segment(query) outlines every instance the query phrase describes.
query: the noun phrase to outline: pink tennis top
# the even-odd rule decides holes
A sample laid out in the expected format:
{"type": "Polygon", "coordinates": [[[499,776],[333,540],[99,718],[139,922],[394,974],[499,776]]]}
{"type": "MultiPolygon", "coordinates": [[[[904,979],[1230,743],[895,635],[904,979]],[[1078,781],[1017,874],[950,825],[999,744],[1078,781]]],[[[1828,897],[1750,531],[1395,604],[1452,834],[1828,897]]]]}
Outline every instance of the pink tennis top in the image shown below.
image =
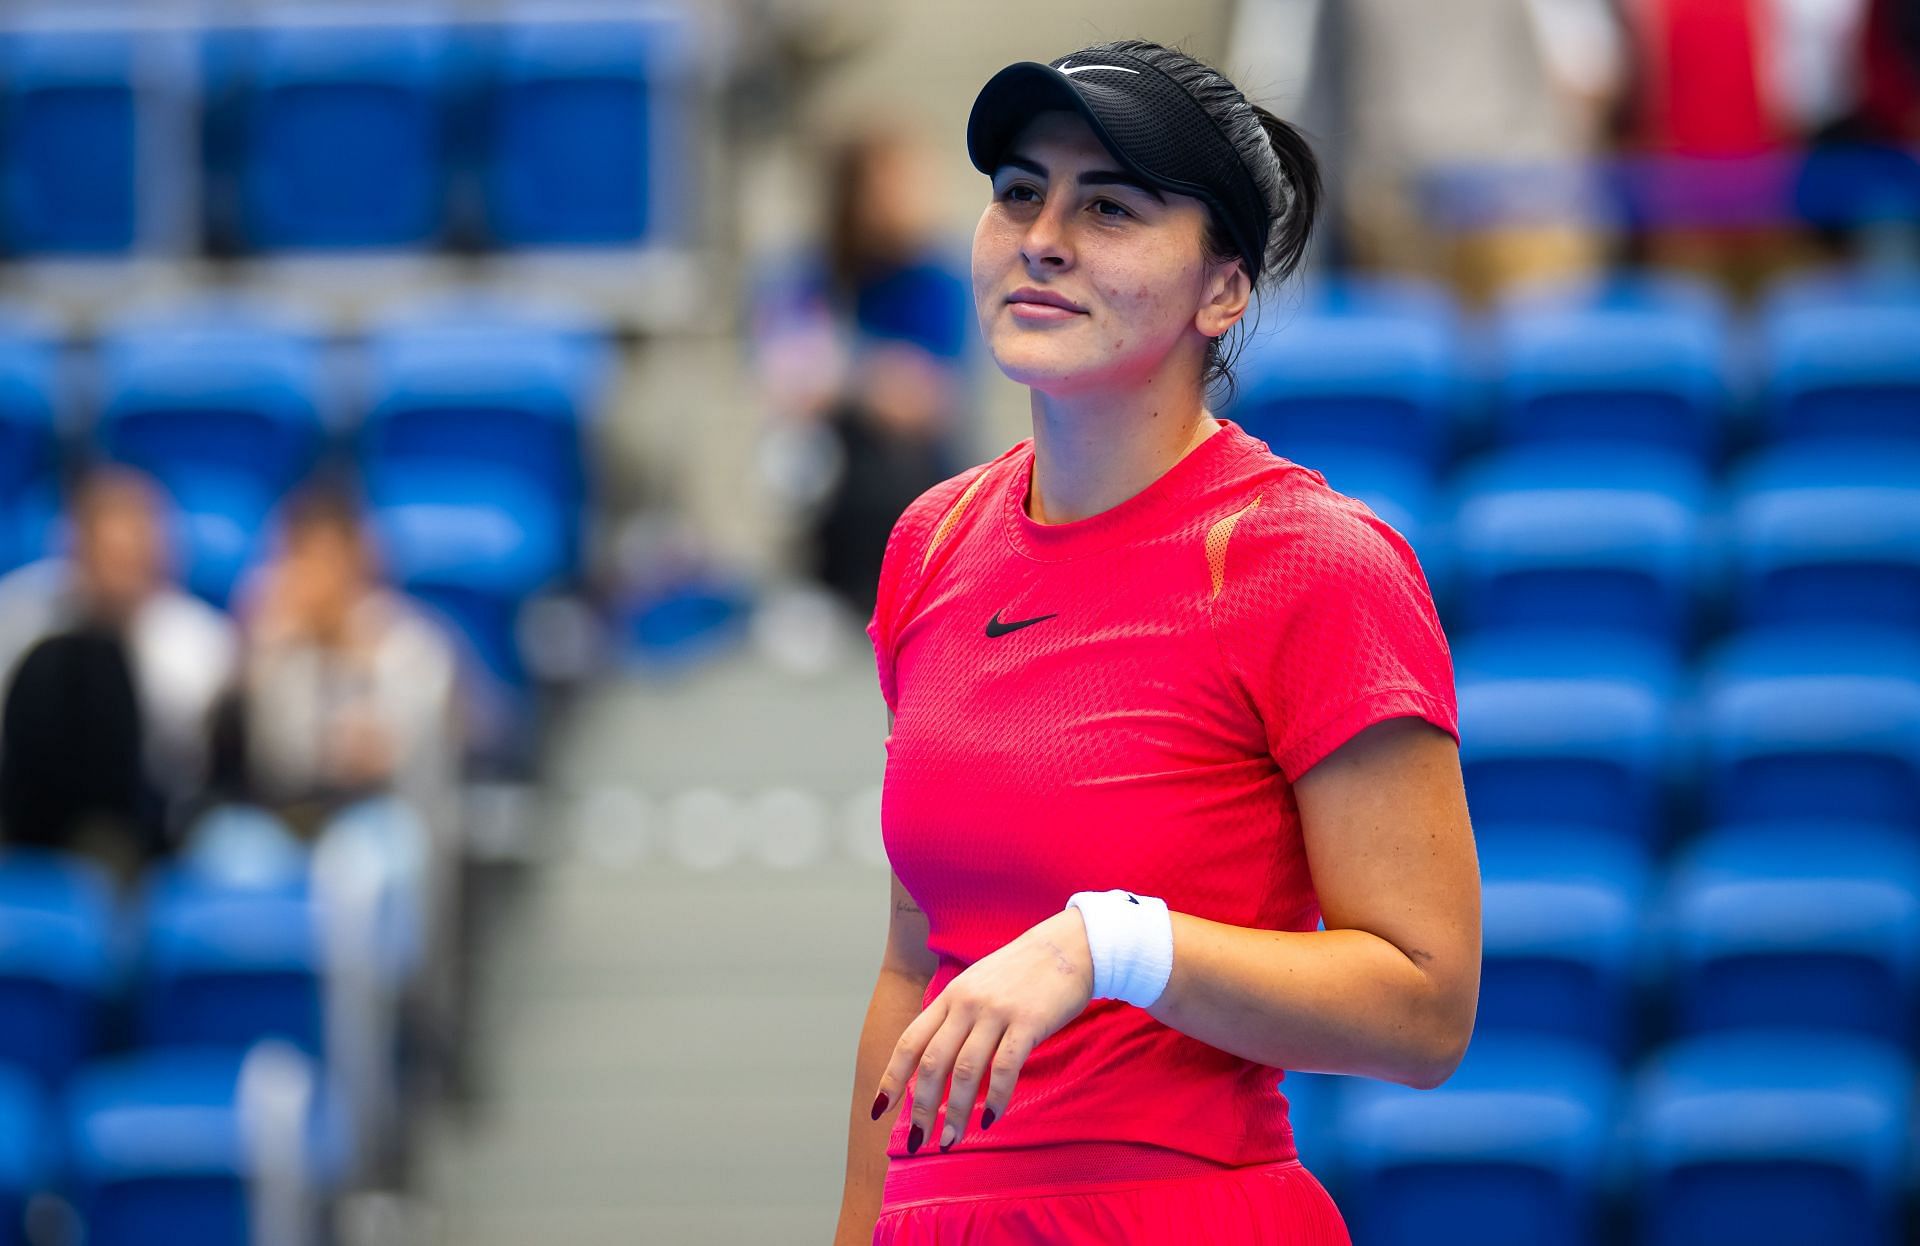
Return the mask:
{"type": "MultiPolygon", "coordinates": [[[[1361,502],[1334,491],[1321,474],[1280,457],[1228,420],[1142,492],[1091,518],[1048,526],[1025,512],[1034,450],[1030,439],[922,494],[897,521],[887,547],[870,632],[883,696],[896,717],[887,745],[882,834],[894,870],[926,914],[938,966],[923,1007],[966,967],[1060,910],[1074,891],[1125,888],[1162,897],[1172,910],[1242,927],[1311,932],[1320,918],[1291,784],[1363,727],[1395,716],[1421,716],[1459,739],[1451,657],[1423,572],[1405,539],[1361,502]]],[[[1056,1173],[1174,1174],[1295,1158],[1281,1073],[1187,1036],[1123,1001],[1099,1000],[1031,1052],[1006,1111],[982,1134],[977,1102],[963,1140],[941,1154],[936,1127],[914,1157],[904,1149],[913,1104],[909,1085],[890,1140],[887,1200],[1056,1173]]]]}

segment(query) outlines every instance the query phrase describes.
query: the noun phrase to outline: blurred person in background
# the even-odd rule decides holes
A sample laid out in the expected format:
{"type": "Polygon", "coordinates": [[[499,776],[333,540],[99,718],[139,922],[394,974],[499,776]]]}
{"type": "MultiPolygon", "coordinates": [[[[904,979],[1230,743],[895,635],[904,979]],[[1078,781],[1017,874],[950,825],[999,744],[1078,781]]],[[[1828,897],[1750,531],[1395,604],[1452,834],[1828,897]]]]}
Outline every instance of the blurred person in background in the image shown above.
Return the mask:
{"type": "Polygon", "coordinates": [[[1827,260],[1862,258],[1881,267],[1920,266],[1920,0],[1802,0],[1816,22],[1812,36],[1792,39],[1800,123],[1812,147],[1795,189],[1797,208],[1811,221],[1827,260]]]}
{"type": "MultiPolygon", "coordinates": [[[[1648,221],[1627,258],[1694,271],[1722,282],[1735,297],[1751,297],[1778,274],[1823,259],[1820,234],[1803,229],[1800,215],[1842,230],[1865,208],[1872,169],[1854,159],[1824,159],[1818,148],[1860,141],[1898,147],[1920,137],[1913,71],[1920,20],[1912,0],[1616,0],[1628,30],[1619,116],[1622,154],[1640,165],[1636,180],[1648,221]],[[1814,158],[1802,167],[1798,157],[1811,146],[1814,158]]],[[[1890,152],[1872,162],[1905,183],[1897,208],[1910,218],[1919,202],[1912,155],[1890,152]]]]}
{"type": "Polygon", "coordinates": [[[122,830],[103,833],[104,851],[123,866],[166,850],[207,778],[209,730],[216,701],[235,676],[238,646],[234,627],[226,615],[173,583],[170,503],[154,480],[129,467],[106,464],[81,473],[70,500],[67,552],[18,569],[0,580],[0,664],[8,690],[3,749],[7,838],[66,843],[95,798],[111,807],[122,830]]]}
{"type": "Polygon", "coordinates": [[[279,511],[277,548],[235,593],[245,641],[239,687],[224,719],[230,754],[221,785],[227,801],[198,823],[187,850],[205,868],[235,877],[264,876],[326,863],[327,886],[338,884],[340,863],[377,898],[382,962],[433,1069],[448,1068],[456,1021],[450,950],[455,944],[459,901],[459,781],[464,756],[456,650],[434,621],[404,594],[384,584],[378,555],[356,495],[337,481],[321,480],[292,493],[279,511]]]}
{"type": "Polygon", "coordinates": [[[246,583],[240,610],[245,636],[241,696],[246,786],[261,802],[280,811],[298,830],[311,835],[333,812],[369,797],[397,794],[422,811],[442,809],[450,799],[459,756],[455,652],[437,626],[403,594],[382,583],[375,550],[354,497],[338,484],[322,483],[291,496],[282,511],[280,549],[246,583]]]}
{"type": "Polygon", "coordinates": [[[1618,57],[1619,27],[1607,0],[1441,0],[1412,6],[1397,0],[1242,0],[1235,13],[1229,54],[1257,98],[1314,119],[1308,129],[1339,136],[1328,177],[1344,239],[1340,263],[1445,281],[1468,303],[1483,303],[1513,283],[1589,275],[1606,261],[1607,223],[1597,215],[1591,162],[1604,148],[1618,57]]]}
{"type": "Polygon", "coordinates": [[[753,298],[752,348],[772,422],[767,460],[776,482],[803,519],[805,571],[863,617],[871,609],[887,532],[908,501],[956,469],[967,431],[963,426],[969,346],[975,327],[964,271],[937,239],[929,157],[920,138],[899,128],[873,128],[845,137],[826,162],[824,235],[819,248],[766,280],[753,298]]]}

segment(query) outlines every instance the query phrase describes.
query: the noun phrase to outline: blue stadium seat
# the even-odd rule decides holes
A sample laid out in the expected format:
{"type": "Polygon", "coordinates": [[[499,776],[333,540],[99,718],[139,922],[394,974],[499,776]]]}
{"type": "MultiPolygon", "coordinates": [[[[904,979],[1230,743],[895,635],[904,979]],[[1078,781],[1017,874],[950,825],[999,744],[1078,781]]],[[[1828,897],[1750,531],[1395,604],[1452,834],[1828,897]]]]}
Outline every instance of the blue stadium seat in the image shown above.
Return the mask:
{"type": "Polygon", "coordinates": [[[661,185],[659,169],[679,167],[678,148],[661,128],[674,120],[660,78],[688,55],[681,47],[682,23],[663,15],[650,20],[555,21],[546,7],[521,4],[504,30],[489,104],[484,173],[490,234],[501,246],[636,245],[656,233],[655,204],[661,185]]]}
{"type": "Polygon", "coordinates": [[[267,1139],[306,1151],[272,1179],[292,1179],[311,1189],[326,1187],[332,1177],[332,1104],[323,1090],[313,1094],[302,1119],[274,1121],[268,1096],[284,1096],[290,1076],[317,1086],[317,1070],[282,1046],[270,1052],[274,1085],[267,1090],[264,1051],[222,1048],[140,1052],[92,1065],[78,1076],[67,1101],[66,1144],[74,1205],[84,1222],[87,1246],[132,1246],[163,1242],[191,1242],[198,1246],[241,1246],[258,1241],[252,1195],[276,1164],[267,1139]]]}
{"type": "Polygon", "coordinates": [[[1238,396],[1223,413],[1281,455],[1312,466],[1325,446],[1358,446],[1402,456],[1432,477],[1452,453],[1461,377],[1457,313],[1444,298],[1413,285],[1345,279],[1312,288],[1297,314],[1289,310],[1283,323],[1249,335],[1238,364],[1238,396]]]}
{"type": "Polygon", "coordinates": [[[1920,440],[1920,353],[1913,345],[1920,337],[1920,279],[1892,274],[1821,273],[1784,280],[1764,297],[1757,319],[1768,373],[1763,406],[1770,435],[1795,442],[1832,437],[1858,437],[1920,440]]]}
{"type": "Polygon", "coordinates": [[[148,880],[143,905],[143,961],[137,1020],[141,1041],[151,1047],[244,1047],[267,1037],[281,1038],[316,1056],[325,1052],[325,942],[321,911],[305,874],[243,887],[182,866],[160,869],[148,880]]]}
{"type": "Polygon", "coordinates": [[[32,1074],[50,1088],[56,1087],[99,1046],[102,1013],[119,984],[119,950],[112,882],[101,870],[80,859],[44,850],[13,846],[0,854],[0,1017],[0,1063],[32,1074]]]}
{"type": "Polygon", "coordinates": [[[1710,651],[1702,665],[1698,695],[1705,753],[1707,815],[1711,823],[1845,820],[1894,825],[1920,832],[1920,640],[1907,631],[1839,625],[1756,629],[1734,635],[1710,651]]]}
{"type": "Polygon", "coordinates": [[[466,468],[415,472],[379,481],[371,496],[373,529],[388,573],[397,584],[437,612],[455,636],[464,637],[483,674],[511,689],[523,685],[528,677],[516,634],[520,605],[564,572],[569,561],[561,517],[551,498],[515,475],[491,470],[466,468]]]}
{"type": "Polygon", "coordinates": [[[1641,635],[1680,653],[1695,637],[1702,586],[1709,583],[1714,557],[1705,532],[1711,485],[1702,466],[1663,450],[1649,447],[1533,445],[1497,452],[1467,467],[1450,481],[1455,580],[1453,600],[1461,622],[1472,628],[1527,626],[1613,628],[1641,635]]]}
{"type": "Polygon", "coordinates": [[[511,496],[539,499],[560,534],[559,560],[544,571],[547,577],[566,575],[578,568],[590,498],[585,445],[597,416],[612,354],[603,325],[571,314],[519,311],[471,300],[463,306],[426,306],[389,318],[369,336],[373,403],[360,434],[360,457],[371,495],[383,506],[397,505],[421,494],[436,505],[452,504],[462,472],[472,475],[471,500],[488,505],[495,483],[507,477],[511,496]]]}
{"type": "Polygon", "coordinates": [[[1476,1033],[1541,1034],[1585,1043],[1617,1062],[1626,1059],[1633,1041],[1633,1006],[1645,963],[1642,908],[1649,891],[1649,868],[1643,848],[1616,836],[1575,827],[1500,827],[1480,841],[1483,888],[1483,963],[1476,1033]]]}
{"type": "Polygon", "coordinates": [[[187,586],[216,604],[224,604],[238,573],[257,553],[266,517],[279,496],[313,467],[323,446],[321,348],[298,324],[260,308],[218,301],[137,316],[112,327],[101,344],[101,367],[104,402],[95,436],[105,457],[149,471],[169,490],[184,516],[187,586]]]}
{"type": "Polygon", "coordinates": [[[42,1086],[22,1071],[0,1064],[0,1246],[26,1246],[26,1204],[34,1194],[53,1185],[60,1152],[51,1135],[49,1102],[42,1086]]]}
{"type": "Polygon", "coordinates": [[[46,555],[59,508],[57,407],[58,365],[57,344],[47,326],[36,323],[31,314],[0,310],[0,573],[46,555]]]}
{"type": "Polygon", "coordinates": [[[1630,1113],[1638,1228],[1635,1240],[1648,1246],[1692,1246],[1706,1242],[1847,1243],[1851,1246],[1894,1246],[1899,1237],[1899,1193],[1908,1168],[1910,1122],[1914,1105],[1912,1063],[1900,1051],[1870,1039],[1805,1030],[1727,1032],[1682,1040],[1659,1050],[1639,1071],[1631,1088],[1630,1113]]]}
{"type": "Polygon", "coordinates": [[[1910,1046],[1920,1014],[1920,843],[1908,831],[1857,824],[1808,822],[1721,829],[1688,845],[1671,868],[1661,922],[1676,1033],[1691,1034],[1744,1027],[1809,1026],[1849,1031],[1910,1046]]]}
{"type": "Polygon", "coordinates": [[[134,69],[138,51],[135,34],[125,30],[27,26],[0,34],[0,187],[4,187],[0,218],[6,250],[28,253],[111,253],[131,250],[139,234],[138,151],[141,143],[140,100],[134,69]]]}
{"type": "Polygon", "coordinates": [[[1789,445],[1766,451],[1742,464],[1730,479],[1727,492],[1737,617],[1745,625],[1845,622],[1874,623],[1920,632],[1920,437],[1910,442],[1837,440],[1789,445]]]}
{"type": "MultiPolygon", "coordinates": [[[[260,30],[247,71],[240,182],[241,230],[248,244],[264,250],[425,246],[438,241],[444,226],[448,158],[444,95],[449,43],[445,27],[429,20],[356,22],[367,6],[307,5],[296,8],[260,30]]],[[[388,4],[383,15],[435,14],[430,6],[388,4]]]]}
{"type": "Polygon", "coordinates": [[[1523,286],[1503,299],[1494,317],[1493,333],[1500,387],[1496,419],[1501,440],[1511,443],[1629,443],[1669,450],[1709,464],[1724,445],[1729,394],[1726,359],[1729,315],[1723,299],[1700,281],[1642,273],[1618,273],[1597,281],[1523,286]]]}
{"type": "Polygon", "coordinates": [[[1609,1059],[1582,1044],[1508,1034],[1476,1035],[1457,1072],[1437,1090],[1419,1090],[1375,1079],[1354,1079],[1342,1091],[1337,1122],[1343,1207],[1357,1246],[1533,1246],[1581,1246],[1598,1241],[1602,1200],[1610,1183],[1606,1152],[1615,1124],[1619,1080],[1609,1059]]]}
{"type": "Polygon", "coordinates": [[[1462,766],[1476,825],[1552,823],[1601,829],[1650,847],[1665,842],[1664,799],[1682,774],[1681,729],[1674,719],[1681,671],[1670,654],[1641,639],[1618,633],[1569,629],[1512,629],[1477,633],[1454,647],[1462,737],[1462,766]]]}

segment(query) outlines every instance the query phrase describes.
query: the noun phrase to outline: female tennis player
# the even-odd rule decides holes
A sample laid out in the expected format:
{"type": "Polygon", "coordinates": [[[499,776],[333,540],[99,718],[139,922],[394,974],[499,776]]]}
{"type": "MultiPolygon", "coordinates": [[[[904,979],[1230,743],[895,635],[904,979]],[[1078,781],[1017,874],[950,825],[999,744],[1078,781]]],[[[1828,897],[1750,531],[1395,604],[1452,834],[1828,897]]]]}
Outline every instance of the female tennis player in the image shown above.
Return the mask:
{"type": "Polygon", "coordinates": [[[967,127],[971,161],[993,181],[971,254],[978,321],[996,363],[1031,391],[1032,438],[920,495],[893,527],[870,631],[890,720],[882,824],[894,875],[890,933],[859,1048],[839,1246],[1347,1243],[1343,1216],[1295,1151],[1281,1082],[1285,1069],[1335,1071],[1433,1088],[1462,1058],[1476,1014],[1480,937],[1478,869],[1461,779],[1450,652],[1415,554],[1374,512],[1206,409],[1207,389],[1228,367],[1221,345],[1259,287],[1277,285],[1299,264],[1321,193],[1309,144],[1206,65],[1161,45],[1123,40],[1001,70],[980,92],[967,127]]]}

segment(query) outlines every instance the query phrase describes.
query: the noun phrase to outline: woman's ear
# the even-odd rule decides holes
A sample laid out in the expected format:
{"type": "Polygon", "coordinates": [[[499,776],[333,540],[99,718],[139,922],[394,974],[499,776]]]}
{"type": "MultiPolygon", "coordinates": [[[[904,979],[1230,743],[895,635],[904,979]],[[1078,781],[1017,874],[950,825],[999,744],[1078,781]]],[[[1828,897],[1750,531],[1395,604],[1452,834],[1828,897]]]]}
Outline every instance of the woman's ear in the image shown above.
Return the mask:
{"type": "Polygon", "coordinates": [[[1225,334],[1243,315],[1249,303],[1252,290],[1244,262],[1238,256],[1229,262],[1210,264],[1204,301],[1196,314],[1195,327],[1206,336],[1216,338],[1225,334]]]}

